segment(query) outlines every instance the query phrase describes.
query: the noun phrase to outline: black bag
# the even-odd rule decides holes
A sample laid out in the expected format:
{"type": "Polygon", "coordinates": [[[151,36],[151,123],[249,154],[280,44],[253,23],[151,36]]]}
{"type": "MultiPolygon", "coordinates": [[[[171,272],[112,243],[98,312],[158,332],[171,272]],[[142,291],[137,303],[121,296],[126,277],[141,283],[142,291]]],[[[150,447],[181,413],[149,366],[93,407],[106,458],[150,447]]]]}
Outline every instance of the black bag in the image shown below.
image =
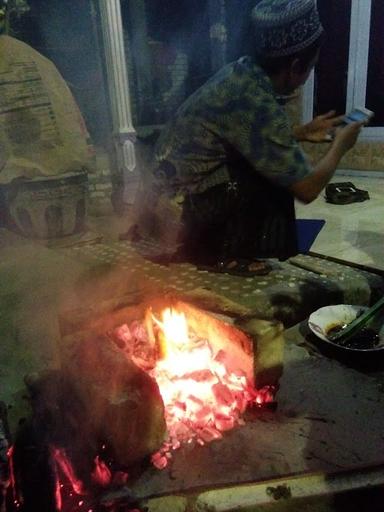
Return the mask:
{"type": "Polygon", "coordinates": [[[362,202],[370,199],[368,192],[364,190],[358,189],[350,182],[343,182],[341,183],[332,183],[327,185],[325,191],[325,198],[327,202],[335,204],[348,204],[356,202],[362,202]]]}

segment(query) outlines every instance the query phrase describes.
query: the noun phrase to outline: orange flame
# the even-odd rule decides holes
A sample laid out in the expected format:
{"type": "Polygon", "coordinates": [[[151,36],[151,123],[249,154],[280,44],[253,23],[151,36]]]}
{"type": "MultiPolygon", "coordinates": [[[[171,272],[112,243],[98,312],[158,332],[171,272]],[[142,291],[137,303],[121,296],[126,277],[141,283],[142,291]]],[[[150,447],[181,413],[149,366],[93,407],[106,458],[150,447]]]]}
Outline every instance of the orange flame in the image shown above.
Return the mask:
{"type": "Polygon", "coordinates": [[[177,349],[183,348],[183,346],[187,345],[189,341],[188,336],[188,327],[186,319],[184,313],[179,313],[173,309],[168,308],[163,311],[162,318],[163,316],[163,321],[162,325],[165,338],[168,344],[172,346],[177,349]]]}
{"type": "Polygon", "coordinates": [[[152,317],[161,330],[159,338],[160,344],[161,358],[165,359],[182,349],[189,343],[188,332],[188,325],[184,313],[179,313],[171,308],[166,308],[162,313],[162,321],[158,320],[153,314],[152,317]]]}
{"type": "Polygon", "coordinates": [[[242,416],[248,405],[264,403],[273,399],[272,390],[255,390],[248,380],[244,370],[229,371],[222,356],[224,349],[215,352],[215,344],[211,344],[209,339],[202,338],[191,328],[189,333],[188,323],[184,313],[171,308],[163,310],[159,321],[148,309],[145,319],[150,345],[159,344],[160,356],[149,373],[157,382],[164,404],[168,436],[161,449],[152,456],[152,463],[159,469],[165,468],[171,456],[170,450],[178,449],[182,443],[195,441],[201,445],[221,438],[222,433],[244,423],[242,416]],[[153,323],[159,328],[154,330],[153,323]]]}
{"type": "MultiPolygon", "coordinates": [[[[154,317],[154,319],[161,329],[160,338],[162,356],[157,365],[157,369],[173,376],[183,376],[189,373],[209,368],[212,358],[212,353],[208,344],[199,343],[198,347],[190,340],[187,321],[184,313],[175,310],[171,308],[167,308],[162,313],[162,323],[154,317]]],[[[193,386],[196,382],[189,383],[193,386]]]]}
{"type": "MultiPolygon", "coordinates": [[[[165,309],[162,314],[162,322],[155,320],[162,330],[163,358],[159,360],[151,374],[157,382],[163,399],[166,411],[166,419],[170,445],[175,448],[180,445],[179,441],[191,441],[193,437],[197,437],[200,442],[204,444],[203,440],[212,440],[221,437],[220,432],[230,429],[239,424],[241,415],[244,411],[249,400],[246,396],[247,380],[245,375],[235,375],[229,372],[222,362],[214,355],[208,340],[201,339],[193,332],[189,333],[187,321],[185,315],[171,309],[165,309]]],[[[153,462],[156,467],[162,468],[168,463],[164,451],[154,455],[153,462]]]]}

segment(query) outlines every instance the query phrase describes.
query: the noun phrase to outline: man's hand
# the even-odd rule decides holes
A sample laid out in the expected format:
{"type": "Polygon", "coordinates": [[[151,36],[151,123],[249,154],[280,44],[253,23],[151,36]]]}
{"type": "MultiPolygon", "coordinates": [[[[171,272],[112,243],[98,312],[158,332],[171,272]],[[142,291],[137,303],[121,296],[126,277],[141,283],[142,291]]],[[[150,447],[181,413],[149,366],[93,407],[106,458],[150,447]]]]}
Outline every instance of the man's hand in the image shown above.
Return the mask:
{"type": "Polygon", "coordinates": [[[326,142],[331,142],[333,139],[335,129],[341,122],[344,116],[335,116],[335,111],[333,110],[325,114],[317,116],[310,122],[304,125],[294,127],[293,130],[294,137],[299,141],[305,141],[317,143],[326,142]]]}
{"type": "Polygon", "coordinates": [[[348,151],[354,146],[358,138],[360,132],[365,123],[363,122],[355,122],[336,129],[334,138],[332,144],[324,156],[315,166],[313,172],[302,179],[291,185],[290,190],[298,200],[306,204],[312,202],[324,188],[332,177],[342,157],[348,151]]]}
{"type": "Polygon", "coordinates": [[[361,130],[365,124],[365,122],[354,122],[336,130],[334,138],[333,146],[343,155],[352,148],[355,144],[359,135],[361,130]]]}

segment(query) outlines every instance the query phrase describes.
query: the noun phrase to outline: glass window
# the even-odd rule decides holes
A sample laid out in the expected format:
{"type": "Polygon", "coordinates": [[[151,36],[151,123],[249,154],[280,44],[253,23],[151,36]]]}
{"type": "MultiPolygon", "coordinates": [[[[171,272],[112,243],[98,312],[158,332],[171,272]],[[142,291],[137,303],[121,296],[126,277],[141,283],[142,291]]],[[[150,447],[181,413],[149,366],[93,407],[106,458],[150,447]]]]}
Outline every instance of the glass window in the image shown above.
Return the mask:
{"type": "Polygon", "coordinates": [[[252,10],[258,2],[255,0],[226,0],[225,7],[226,5],[227,49],[227,57],[229,62],[236,60],[240,57],[249,53],[249,46],[251,38],[250,31],[252,30],[251,17],[252,10]],[[237,23],[233,23],[235,19],[237,23]]]}
{"type": "Polygon", "coordinates": [[[372,4],[371,18],[370,39],[367,82],[366,99],[366,107],[376,113],[369,126],[384,126],[384,98],[383,94],[384,88],[384,40],[383,36],[384,18],[384,2],[374,1],[372,4]]]}
{"type": "Polygon", "coordinates": [[[318,0],[318,9],[326,34],[326,38],[320,53],[319,60],[315,70],[314,93],[314,115],[321,114],[333,109],[335,109],[340,115],[346,111],[346,103],[348,71],[349,40],[350,36],[351,6],[351,0],[318,0]]]}
{"type": "Polygon", "coordinates": [[[182,102],[189,95],[207,80],[212,73],[210,55],[209,23],[206,0],[197,0],[192,3],[188,0],[130,0],[122,4],[123,25],[127,44],[126,49],[133,107],[134,125],[163,124],[182,102]]]}

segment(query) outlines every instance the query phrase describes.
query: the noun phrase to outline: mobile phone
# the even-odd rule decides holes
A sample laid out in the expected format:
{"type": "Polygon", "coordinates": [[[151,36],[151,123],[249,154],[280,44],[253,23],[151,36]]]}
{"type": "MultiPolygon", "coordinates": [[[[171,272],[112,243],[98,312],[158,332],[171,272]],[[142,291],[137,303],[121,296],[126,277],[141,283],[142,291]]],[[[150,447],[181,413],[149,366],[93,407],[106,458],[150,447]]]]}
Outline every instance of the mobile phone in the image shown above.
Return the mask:
{"type": "Polygon", "coordinates": [[[349,124],[355,122],[363,122],[368,123],[370,119],[374,116],[374,112],[371,111],[365,108],[354,108],[353,110],[344,116],[343,121],[344,124],[349,124]]]}

